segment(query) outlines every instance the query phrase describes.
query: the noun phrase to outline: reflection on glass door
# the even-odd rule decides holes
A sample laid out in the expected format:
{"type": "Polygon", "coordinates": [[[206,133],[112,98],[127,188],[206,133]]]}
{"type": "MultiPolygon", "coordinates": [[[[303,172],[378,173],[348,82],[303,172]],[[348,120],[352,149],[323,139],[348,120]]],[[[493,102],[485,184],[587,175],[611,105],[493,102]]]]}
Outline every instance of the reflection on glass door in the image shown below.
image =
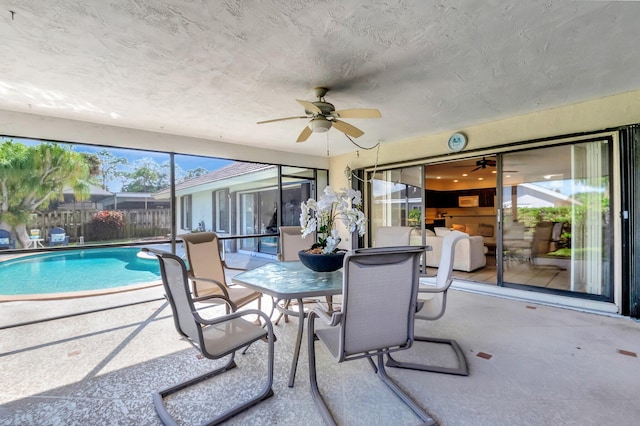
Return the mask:
{"type": "MultiPolygon", "coordinates": [[[[256,208],[257,202],[257,193],[246,193],[240,195],[241,213],[241,222],[240,235],[248,235],[257,233],[257,220],[258,220],[256,208]]],[[[246,238],[240,240],[240,248],[248,250],[257,251],[257,240],[254,238],[246,238]]]]}
{"type": "Polygon", "coordinates": [[[422,201],[423,195],[422,166],[416,166],[398,169],[382,171],[374,173],[369,180],[371,182],[368,190],[370,199],[368,216],[370,223],[370,245],[375,244],[375,234],[378,227],[385,226],[413,226],[416,230],[412,239],[412,244],[422,244],[421,234],[423,226],[422,201]]]}
{"type": "Polygon", "coordinates": [[[592,295],[607,300],[611,298],[610,267],[610,248],[612,231],[610,220],[609,144],[607,140],[595,141],[503,154],[503,169],[509,171],[502,172],[502,206],[503,212],[502,241],[502,280],[506,285],[513,284],[592,295]]]}

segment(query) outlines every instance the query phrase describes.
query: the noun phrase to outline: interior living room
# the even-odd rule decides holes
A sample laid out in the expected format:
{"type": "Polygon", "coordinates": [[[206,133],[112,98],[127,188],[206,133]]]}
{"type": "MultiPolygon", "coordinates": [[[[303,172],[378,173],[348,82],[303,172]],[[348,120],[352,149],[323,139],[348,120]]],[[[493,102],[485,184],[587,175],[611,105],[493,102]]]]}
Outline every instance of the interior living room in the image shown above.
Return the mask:
{"type": "MultiPolygon", "coordinates": [[[[455,230],[467,233],[470,237],[468,244],[458,247],[454,269],[455,276],[464,279],[491,284],[497,284],[496,265],[496,235],[498,228],[496,222],[496,184],[497,169],[495,156],[484,156],[457,161],[425,165],[425,225],[427,236],[427,244],[439,246],[438,242],[443,236],[443,231],[455,230]]],[[[436,267],[440,256],[427,254],[427,267],[436,267]]]]}
{"type": "Polygon", "coordinates": [[[493,154],[489,153],[453,161],[437,161],[390,168],[372,173],[371,198],[371,241],[375,241],[376,227],[389,224],[413,227],[412,244],[427,244],[430,248],[426,256],[426,268],[436,268],[440,259],[442,239],[451,229],[469,234],[469,239],[458,245],[454,265],[454,277],[467,281],[505,286],[534,288],[538,291],[556,291],[584,295],[598,290],[589,289],[585,263],[602,265],[589,271],[601,277],[608,268],[605,240],[608,207],[603,207],[601,196],[606,192],[598,187],[608,182],[608,143],[604,141],[575,145],[564,145],[493,154]],[[582,161],[595,155],[602,159],[591,164],[582,161]],[[587,225],[584,218],[590,214],[596,226],[587,225]],[[537,166],[544,160],[545,168],[537,166]],[[587,245],[598,248],[583,249],[587,245]]]}

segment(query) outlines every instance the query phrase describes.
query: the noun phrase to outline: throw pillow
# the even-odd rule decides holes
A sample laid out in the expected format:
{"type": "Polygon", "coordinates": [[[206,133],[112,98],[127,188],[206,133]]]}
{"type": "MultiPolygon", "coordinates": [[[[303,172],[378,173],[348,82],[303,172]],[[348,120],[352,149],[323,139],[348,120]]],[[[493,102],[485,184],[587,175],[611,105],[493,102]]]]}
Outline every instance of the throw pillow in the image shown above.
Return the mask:
{"type": "Polygon", "coordinates": [[[436,227],[434,228],[436,236],[441,237],[443,237],[448,233],[452,231],[448,228],[442,227],[436,227]]]}
{"type": "Polygon", "coordinates": [[[0,245],[8,245],[9,243],[9,238],[0,238],[0,245]]]}
{"type": "Polygon", "coordinates": [[[64,242],[65,240],[66,234],[62,233],[59,233],[55,234],[51,234],[51,242],[55,242],[53,243],[60,242],[64,242]]]}
{"type": "Polygon", "coordinates": [[[478,224],[470,223],[471,224],[466,224],[466,230],[465,232],[470,235],[478,235],[478,224]]]}
{"type": "Polygon", "coordinates": [[[463,224],[452,224],[452,230],[463,232],[466,232],[466,226],[463,224]]]}
{"type": "Polygon", "coordinates": [[[478,234],[484,237],[493,237],[494,235],[494,225],[490,224],[486,224],[480,223],[478,226],[478,234]]]}

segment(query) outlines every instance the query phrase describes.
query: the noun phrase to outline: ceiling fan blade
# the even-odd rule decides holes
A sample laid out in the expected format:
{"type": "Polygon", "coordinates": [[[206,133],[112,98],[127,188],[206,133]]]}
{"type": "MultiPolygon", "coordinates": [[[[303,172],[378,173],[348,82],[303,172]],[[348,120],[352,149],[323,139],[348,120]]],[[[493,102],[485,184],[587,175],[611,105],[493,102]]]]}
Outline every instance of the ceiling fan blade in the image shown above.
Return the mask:
{"type": "Polygon", "coordinates": [[[307,101],[296,99],[296,101],[302,105],[305,109],[307,111],[317,114],[322,114],[322,110],[318,107],[312,103],[307,101]]]}
{"type": "Polygon", "coordinates": [[[375,109],[347,109],[345,110],[334,111],[332,114],[333,115],[340,118],[381,118],[381,114],[379,110],[375,109]]]}
{"type": "Polygon", "coordinates": [[[474,169],[469,172],[474,172],[482,168],[482,166],[479,166],[474,169]]]}
{"type": "Polygon", "coordinates": [[[312,132],[311,128],[308,125],[304,127],[304,128],[300,134],[296,142],[303,142],[307,140],[312,133],[312,132]]]}
{"type": "Polygon", "coordinates": [[[257,124],[262,124],[274,122],[289,120],[294,119],[299,119],[304,118],[308,119],[310,117],[304,116],[297,116],[295,117],[290,117],[275,119],[268,120],[257,122],[257,124]]]}
{"type": "Polygon", "coordinates": [[[357,138],[363,135],[364,132],[357,128],[345,122],[338,120],[332,120],[333,126],[340,131],[352,137],[357,138]]]}

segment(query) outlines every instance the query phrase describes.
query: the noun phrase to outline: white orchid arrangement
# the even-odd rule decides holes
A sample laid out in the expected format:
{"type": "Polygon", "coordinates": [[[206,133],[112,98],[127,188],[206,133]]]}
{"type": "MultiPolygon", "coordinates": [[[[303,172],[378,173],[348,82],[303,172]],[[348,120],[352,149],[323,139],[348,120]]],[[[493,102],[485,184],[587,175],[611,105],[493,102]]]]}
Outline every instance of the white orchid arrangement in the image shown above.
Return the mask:
{"type": "Polygon", "coordinates": [[[317,243],[313,244],[312,249],[321,249],[321,253],[327,254],[335,252],[341,240],[338,230],[335,228],[336,220],[340,219],[351,233],[357,231],[361,237],[366,233],[366,218],[362,210],[362,199],[360,191],[344,188],[337,192],[328,185],[324,190],[324,195],[320,196],[317,201],[311,198],[301,204],[300,222],[302,229],[302,238],[317,231],[318,237],[317,243]]]}

